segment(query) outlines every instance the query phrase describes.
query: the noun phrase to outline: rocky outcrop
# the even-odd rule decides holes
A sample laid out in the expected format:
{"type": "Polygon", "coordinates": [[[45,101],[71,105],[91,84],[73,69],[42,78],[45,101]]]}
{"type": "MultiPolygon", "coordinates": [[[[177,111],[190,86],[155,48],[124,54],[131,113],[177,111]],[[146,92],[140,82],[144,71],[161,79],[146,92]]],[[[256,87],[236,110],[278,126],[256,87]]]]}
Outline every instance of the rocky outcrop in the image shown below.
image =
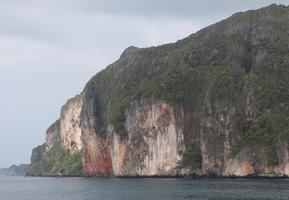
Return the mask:
{"type": "Polygon", "coordinates": [[[85,145],[85,155],[83,159],[84,169],[84,173],[92,175],[102,174],[112,176],[143,176],[166,175],[170,174],[175,169],[182,158],[182,153],[185,149],[184,134],[184,124],[185,118],[183,109],[176,109],[164,101],[152,100],[151,102],[144,100],[132,102],[130,109],[126,110],[126,120],[125,125],[129,135],[124,139],[115,132],[113,125],[109,124],[107,128],[108,138],[104,140],[98,137],[88,128],[83,129],[85,145]]]}
{"type": "MultiPolygon", "coordinates": [[[[203,109],[205,110],[209,110],[206,114],[202,114],[200,136],[200,143],[202,155],[202,170],[201,174],[206,175],[212,174],[218,176],[225,177],[238,176],[236,177],[257,176],[272,177],[289,176],[288,169],[289,159],[287,142],[280,140],[271,143],[271,145],[276,145],[274,151],[278,152],[273,157],[274,161],[276,159],[278,163],[272,164],[269,163],[268,150],[265,144],[246,145],[245,143],[241,149],[238,145],[243,139],[241,134],[245,134],[243,130],[236,130],[233,121],[236,116],[237,109],[233,106],[223,102],[223,103],[218,102],[213,105],[210,103],[205,105],[203,109]],[[234,152],[237,148],[238,152],[234,152]]],[[[246,96],[246,103],[244,117],[246,122],[258,121],[258,111],[254,105],[254,98],[251,92],[248,92],[246,96]]]]}
{"type": "Polygon", "coordinates": [[[125,125],[127,129],[128,133],[126,148],[122,148],[122,143],[124,144],[117,135],[113,132],[113,140],[116,144],[112,143],[114,169],[115,175],[139,175],[143,176],[148,175],[160,175],[168,173],[176,167],[182,158],[182,153],[185,149],[184,136],[184,113],[183,109],[176,109],[163,101],[153,100],[150,102],[140,101],[133,102],[129,110],[126,111],[126,120],[125,125]],[[122,160],[122,156],[117,155],[119,151],[120,155],[124,149],[126,153],[122,160]],[[116,147],[120,144],[119,148],[116,147]]]}
{"type": "Polygon", "coordinates": [[[68,101],[62,108],[61,112],[60,125],[60,135],[62,146],[69,151],[82,150],[83,146],[81,138],[81,130],[79,126],[80,120],[80,116],[83,100],[83,94],[81,94],[69,100],[68,101]]]}
{"type": "Polygon", "coordinates": [[[44,157],[46,150],[46,145],[45,143],[43,144],[38,146],[32,150],[31,161],[31,163],[35,163],[41,160],[42,160],[43,156],[44,157]]]}
{"type": "MultiPolygon", "coordinates": [[[[46,152],[40,149],[33,151],[33,162],[41,160],[44,153],[55,163],[54,173],[63,171],[58,160],[53,159],[53,153],[58,156],[62,153],[66,155],[65,163],[72,167],[74,159],[73,154],[77,153],[77,163],[83,165],[75,167],[77,173],[92,176],[185,176],[189,175],[208,176],[289,176],[289,155],[288,151],[289,137],[288,127],[289,105],[289,80],[288,59],[289,45],[288,28],[289,7],[272,5],[255,11],[239,13],[173,44],[143,49],[130,47],[121,55],[120,59],[95,75],[87,84],[81,94],[70,100],[63,106],[60,119],[47,130],[46,152]]],[[[33,169],[40,169],[36,165],[33,169]]]]}
{"type": "Polygon", "coordinates": [[[60,120],[58,120],[55,122],[47,129],[46,134],[46,152],[50,151],[57,142],[59,142],[60,138],[59,139],[60,131],[60,120]]]}
{"type": "Polygon", "coordinates": [[[91,176],[113,176],[113,168],[112,164],[111,151],[109,147],[107,142],[95,136],[90,133],[87,133],[84,137],[86,142],[85,145],[85,150],[84,148],[85,153],[83,159],[83,168],[84,174],[91,176]]]}
{"type": "Polygon", "coordinates": [[[133,53],[139,50],[139,48],[132,46],[131,46],[126,49],[124,51],[121,55],[120,58],[121,59],[132,54],[133,53]]]}

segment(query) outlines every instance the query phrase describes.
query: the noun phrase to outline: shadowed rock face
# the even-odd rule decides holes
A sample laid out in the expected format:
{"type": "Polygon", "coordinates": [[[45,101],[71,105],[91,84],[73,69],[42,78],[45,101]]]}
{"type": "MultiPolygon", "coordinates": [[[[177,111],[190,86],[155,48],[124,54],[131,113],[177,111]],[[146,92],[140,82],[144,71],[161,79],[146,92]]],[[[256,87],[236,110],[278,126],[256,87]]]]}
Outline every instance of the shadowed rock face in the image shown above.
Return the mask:
{"type": "Polygon", "coordinates": [[[60,120],[58,120],[54,123],[47,129],[46,134],[46,152],[50,151],[57,142],[59,142],[60,126],[60,120]]]}
{"type": "Polygon", "coordinates": [[[45,143],[42,145],[40,145],[32,150],[31,161],[31,163],[33,163],[37,162],[41,160],[45,154],[46,150],[46,145],[45,143]]]}
{"type": "MultiPolygon", "coordinates": [[[[259,175],[266,176],[266,174],[274,174],[277,176],[289,175],[288,172],[289,161],[287,143],[286,141],[276,141],[278,148],[278,164],[273,166],[268,163],[268,157],[266,154],[267,149],[264,145],[258,144],[251,146],[244,146],[237,154],[232,152],[236,141],[240,135],[235,133],[231,121],[234,116],[234,112],[235,108],[227,105],[218,103],[215,107],[215,113],[208,113],[201,118],[200,142],[202,155],[202,174],[214,174],[220,176],[236,176],[259,175]]],[[[256,114],[257,110],[253,107],[252,102],[248,101],[245,109],[247,113],[246,117],[248,121],[250,120],[257,121],[256,114]]]]}
{"type": "MultiPolygon", "coordinates": [[[[289,109],[289,69],[288,65],[289,55],[289,7],[272,5],[255,11],[238,13],[227,19],[206,28],[174,44],[142,49],[131,47],[124,51],[120,59],[97,74],[87,84],[82,94],[70,100],[63,106],[60,118],[59,138],[62,148],[72,153],[83,149],[82,164],[84,174],[95,176],[150,176],[159,175],[168,176],[197,174],[202,175],[235,176],[260,175],[289,176],[289,157],[288,153],[289,131],[288,123],[289,109]]],[[[51,130],[47,136],[47,151],[57,142],[56,129],[51,130]]],[[[40,148],[33,151],[33,161],[41,159],[43,154],[40,148]]]]}

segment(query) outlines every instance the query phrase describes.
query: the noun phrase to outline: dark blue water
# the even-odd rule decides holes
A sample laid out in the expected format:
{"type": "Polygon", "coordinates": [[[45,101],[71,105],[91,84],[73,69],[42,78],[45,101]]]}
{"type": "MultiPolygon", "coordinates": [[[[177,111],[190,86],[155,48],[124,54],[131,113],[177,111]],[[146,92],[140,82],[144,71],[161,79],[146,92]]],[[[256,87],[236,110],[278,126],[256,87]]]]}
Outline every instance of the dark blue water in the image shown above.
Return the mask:
{"type": "Polygon", "coordinates": [[[0,200],[138,200],[171,200],[194,199],[289,199],[289,179],[104,179],[82,178],[47,178],[13,177],[0,177],[0,200]]]}

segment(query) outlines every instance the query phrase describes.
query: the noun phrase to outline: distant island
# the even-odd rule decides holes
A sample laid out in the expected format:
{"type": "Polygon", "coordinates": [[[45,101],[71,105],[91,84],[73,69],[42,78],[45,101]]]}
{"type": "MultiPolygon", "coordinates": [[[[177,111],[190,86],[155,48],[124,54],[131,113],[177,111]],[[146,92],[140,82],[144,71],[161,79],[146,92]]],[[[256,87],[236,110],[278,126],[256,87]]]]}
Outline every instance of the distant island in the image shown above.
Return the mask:
{"type": "Polygon", "coordinates": [[[260,9],[237,13],[222,21],[207,27],[192,35],[175,43],[149,48],[130,47],[124,51],[118,60],[97,74],[89,81],[81,93],[70,100],[62,107],[60,117],[47,130],[45,143],[33,149],[30,165],[25,174],[29,176],[93,176],[116,177],[149,177],[153,176],[174,177],[178,176],[259,177],[289,177],[289,17],[289,7],[274,4],[260,9]]]}
{"type": "Polygon", "coordinates": [[[19,165],[12,165],[8,168],[1,168],[0,171],[0,176],[24,176],[25,174],[25,170],[28,168],[29,164],[21,164],[19,165]]]}

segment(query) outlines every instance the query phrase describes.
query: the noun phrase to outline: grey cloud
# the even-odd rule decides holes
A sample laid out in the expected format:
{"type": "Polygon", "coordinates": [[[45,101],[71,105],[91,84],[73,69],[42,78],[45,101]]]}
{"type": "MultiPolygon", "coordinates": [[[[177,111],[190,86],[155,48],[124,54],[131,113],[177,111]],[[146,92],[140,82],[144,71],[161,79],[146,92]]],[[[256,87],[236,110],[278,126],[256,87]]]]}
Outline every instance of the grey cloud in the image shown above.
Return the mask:
{"type": "Polygon", "coordinates": [[[288,0],[278,0],[274,1],[270,0],[260,0],[256,1],[248,0],[239,1],[235,0],[201,0],[203,1],[195,0],[145,0],[147,1],[139,0],[128,0],[124,1],[114,0],[90,0],[84,1],[72,0],[66,0],[61,3],[62,8],[66,6],[69,8],[78,9],[91,12],[97,12],[113,14],[142,16],[149,17],[155,16],[178,17],[191,17],[206,18],[228,14],[232,13],[232,11],[240,11],[250,9],[254,9],[269,5],[273,3],[282,4],[288,5],[288,0]]]}

